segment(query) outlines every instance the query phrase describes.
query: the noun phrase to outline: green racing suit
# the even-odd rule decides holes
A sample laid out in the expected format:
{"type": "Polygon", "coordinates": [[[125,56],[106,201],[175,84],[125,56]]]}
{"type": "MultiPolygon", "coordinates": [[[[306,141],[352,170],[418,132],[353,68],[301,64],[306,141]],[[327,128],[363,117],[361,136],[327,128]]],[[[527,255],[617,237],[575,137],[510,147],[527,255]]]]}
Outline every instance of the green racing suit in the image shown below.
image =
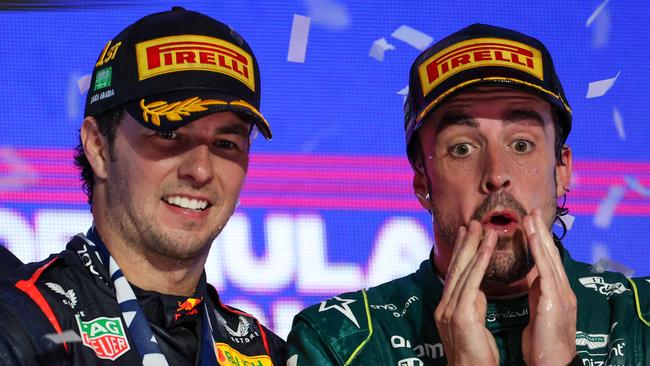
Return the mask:
{"type": "MultiPolygon", "coordinates": [[[[447,365],[445,352],[433,318],[434,311],[442,295],[443,285],[435,272],[431,260],[425,260],[415,273],[369,289],[339,295],[303,310],[294,319],[293,326],[288,338],[289,360],[286,366],[353,365],[389,365],[406,366],[447,365]]],[[[571,286],[577,298],[576,348],[580,364],[589,366],[610,365],[650,365],[650,277],[628,278],[616,272],[593,273],[590,265],[573,260],[558,241],[564,267],[571,286]]],[[[493,335],[499,349],[501,365],[524,365],[521,347],[521,334],[529,319],[528,299],[524,297],[512,300],[489,301],[486,317],[486,326],[493,335]]]]}

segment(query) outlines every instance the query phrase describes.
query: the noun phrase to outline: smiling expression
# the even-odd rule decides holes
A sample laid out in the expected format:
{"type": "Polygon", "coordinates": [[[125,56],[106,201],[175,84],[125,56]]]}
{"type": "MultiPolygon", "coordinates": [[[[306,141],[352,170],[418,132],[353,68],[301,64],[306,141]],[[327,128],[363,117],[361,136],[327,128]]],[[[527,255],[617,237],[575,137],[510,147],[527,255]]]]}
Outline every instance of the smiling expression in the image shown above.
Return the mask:
{"type": "Polygon", "coordinates": [[[205,116],[172,132],[156,132],[142,126],[126,113],[118,128],[112,152],[106,162],[104,179],[99,179],[93,207],[96,223],[110,230],[113,240],[118,239],[144,253],[151,252],[167,258],[181,260],[206,256],[212,242],[223,228],[234,210],[247,173],[250,125],[231,112],[221,112],[205,116]]]}

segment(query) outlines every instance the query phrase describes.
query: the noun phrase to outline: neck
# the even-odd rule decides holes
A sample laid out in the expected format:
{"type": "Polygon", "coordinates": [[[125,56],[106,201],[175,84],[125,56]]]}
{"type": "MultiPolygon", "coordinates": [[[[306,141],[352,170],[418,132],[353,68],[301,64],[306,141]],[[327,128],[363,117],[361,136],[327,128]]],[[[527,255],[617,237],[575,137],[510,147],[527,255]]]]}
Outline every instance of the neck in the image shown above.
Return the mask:
{"type": "Polygon", "coordinates": [[[125,241],[122,237],[105,227],[96,224],[97,231],[109,252],[120,268],[128,282],[144,290],[153,291],[164,294],[182,296],[193,296],[202,274],[207,255],[202,255],[196,258],[184,259],[170,258],[125,241]]]}

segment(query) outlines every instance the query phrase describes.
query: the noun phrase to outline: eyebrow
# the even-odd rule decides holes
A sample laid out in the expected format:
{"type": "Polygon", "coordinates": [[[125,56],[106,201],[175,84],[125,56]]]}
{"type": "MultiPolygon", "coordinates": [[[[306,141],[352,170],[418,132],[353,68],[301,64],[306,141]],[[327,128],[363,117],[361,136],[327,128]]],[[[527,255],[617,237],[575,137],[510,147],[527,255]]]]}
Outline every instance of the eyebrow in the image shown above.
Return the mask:
{"type": "Polygon", "coordinates": [[[454,125],[462,125],[472,127],[477,129],[479,125],[473,118],[466,114],[455,111],[446,111],[440,118],[436,126],[436,135],[443,131],[444,129],[454,125]]]}
{"type": "Polygon", "coordinates": [[[245,125],[241,123],[231,123],[229,125],[217,128],[216,131],[217,134],[234,134],[239,135],[246,138],[249,137],[252,130],[252,123],[248,125],[245,125]]]}
{"type": "Polygon", "coordinates": [[[513,109],[508,111],[504,113],[503,118],[505,124],[514,123],[524,121],[531,121],[535,122],[540,125],[543,126],[545,122],[543,118],[540,113],[534,110],[526,109],[513,109]]]}

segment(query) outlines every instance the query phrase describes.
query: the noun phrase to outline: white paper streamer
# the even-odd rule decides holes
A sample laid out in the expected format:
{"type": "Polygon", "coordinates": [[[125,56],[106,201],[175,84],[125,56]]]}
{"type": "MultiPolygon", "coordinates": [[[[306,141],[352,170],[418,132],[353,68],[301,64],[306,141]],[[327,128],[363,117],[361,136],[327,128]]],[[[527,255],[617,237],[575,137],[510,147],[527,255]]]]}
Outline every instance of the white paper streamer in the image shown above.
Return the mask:
{"type": "Polygon", "coordinates": [[[387,42],[385,38],[381,38],[374,41],[370,50],[369,56],[379,61],[383,61],[385,52],[389,50],[395,50],[395,46],[387,42]]]}
{"type": "Polygon", "coordinates": [[[311,19],[302,15],[294,14],[292,24],[287,60],[288,62],[304,63],[306,54],[311,19]]]}
{"type": "Polygon", "coordinates": [[[402,25],[391,34],[391,36],[408,44],[418,49],[423,51],[430,45],[433,40],[433,38],[426,34],[407,25],[402,25]]]}

